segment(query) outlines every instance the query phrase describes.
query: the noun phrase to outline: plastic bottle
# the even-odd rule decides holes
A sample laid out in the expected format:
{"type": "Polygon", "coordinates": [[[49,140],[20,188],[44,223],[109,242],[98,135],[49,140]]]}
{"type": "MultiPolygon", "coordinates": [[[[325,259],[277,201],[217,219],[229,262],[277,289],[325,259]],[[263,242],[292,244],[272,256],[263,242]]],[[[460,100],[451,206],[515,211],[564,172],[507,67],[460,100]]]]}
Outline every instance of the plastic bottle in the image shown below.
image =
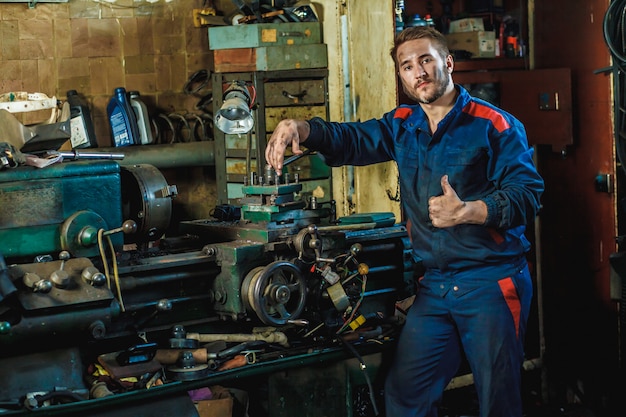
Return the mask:
{"type": "Polygon", "coordinates": [[[134,111],[136,117],[139,135],[139,144],[149,144],[153,142],[153,138],[147,106],[145,104],[140,98],[140,93],[137,91],[129,91],[130,104],[134,111]]]}
{"type": "Polygon", "coordinates": [[[395,9],[395,28],[396,34],[402,32],[405,26],[404,21],[404,0],[396,0],[395,9]]]}
{"type": "Polygon", "coordinates": [[[425,20],[418,14],[416,14],[407,22],[406,22],[405,26],[408,27],[426,26],[427,24],[425,20]]]}
{"type": "Polygon", "coordinates": [[[396,15],[395,20],[395,29],[396,35],[404,30],[404,23],[400,15],[396,15]]]}
{"type": "Polygon", "coordinates": [[[71,132],[70,141],[73,149],[82,148],[94,148],[98,146],[97,140],[89,108],[85,100],[78,94],[76,90],[69,90],[66,94],[68,103],[70,107],[70,124],[71,132]]]}
{"type": "Polygon", "coordinates": [[[426,14],[428,15],[425,15],[424,20],[426,24],[426,26],[433,27],[433,28],[436,26],[434,21],[431,15],[430,14],[426,14]]]}
{"type": "Polygon", "coordinates": [[[134,145],[139,143],[139,134],[135,115],[127,96],[126,90],[122,87],[119,87],[114,90],[114,94],[107,107],[107,113],[111,129],[112,146],[119,147],[134,145]]]}

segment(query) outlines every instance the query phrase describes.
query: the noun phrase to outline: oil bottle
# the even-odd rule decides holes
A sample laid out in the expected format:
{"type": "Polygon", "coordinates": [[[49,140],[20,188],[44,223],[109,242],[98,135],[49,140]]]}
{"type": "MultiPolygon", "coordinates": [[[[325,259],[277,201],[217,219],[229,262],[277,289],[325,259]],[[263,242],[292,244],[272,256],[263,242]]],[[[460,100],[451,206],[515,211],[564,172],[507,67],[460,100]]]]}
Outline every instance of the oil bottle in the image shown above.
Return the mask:
{"type": "Polygon", "coordinates": [[[114,93],[107,106],[107,113],[110,125],[111,131],[112,146],[119,147],[134,145],[139,143],[139,135],[136,118],[134,111],[131,106],[125,88],[119,87],[114,89],[114,93]]]}
{"type": "Polygon", "coordinates": [[[70,139],[71,145],[73,149],[82,148],[94,148],[98,146],[97,140],[89,108],[85,100],[78,94],[76,90],[69,90],[66,94],[68,103],[70,107],[70,126],[71,132],[70,139]]]}
{"type": "Polygon", "coordinates": [[[149,144],[153,142],[152,130],[150,124],[150,120],[147,107],[140,97],[140,93],[137,91],[129,91],[130,104],[134,111],[136,117],[139,135],[139,144],[149,144]]]}

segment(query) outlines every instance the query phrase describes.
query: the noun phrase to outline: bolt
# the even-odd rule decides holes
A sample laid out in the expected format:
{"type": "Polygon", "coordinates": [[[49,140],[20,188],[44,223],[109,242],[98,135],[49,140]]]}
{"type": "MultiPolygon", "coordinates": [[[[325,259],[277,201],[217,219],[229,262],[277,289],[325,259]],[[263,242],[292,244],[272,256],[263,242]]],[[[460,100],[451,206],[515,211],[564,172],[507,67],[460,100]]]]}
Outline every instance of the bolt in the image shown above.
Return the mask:
{"type": "Polygon", "coordinates": [[[203,252],[204,252],[206,256],[213,256],[217,255],[217,248],[216,248],[212,246],[207,246],[203,247],[203,252]]]}
{"type": "Polygon", "coordinates": [[[159,300],[156,306],[156,310],[161,312],[170,311],[171,311],[173,306],[171,301],[168,299],[163,299],[159,300]]]}
{"type": "Polygon", "coordinates": [[[94,340],[98,340],[104,338],[106,334],[106,327],[104,323],[100,320],[95,320],[97,321],[92,322],[89,327],[89,331],[94,340]]]}
{"type": "Polygon", "coordinates": [[[176,338],[182,339],[186,337],[186,331],[184,327],[185,326],[178,324],[180,325],[175,325],[172,330],[172,335],[175,339],[176,338]]]}
{"type": "Polygon", "coordinates": [[[9,333],[11,329],[11,325],[9,322],[5,321],[1,321],[0,324],[0,334],[7,334],[9,333]]]}

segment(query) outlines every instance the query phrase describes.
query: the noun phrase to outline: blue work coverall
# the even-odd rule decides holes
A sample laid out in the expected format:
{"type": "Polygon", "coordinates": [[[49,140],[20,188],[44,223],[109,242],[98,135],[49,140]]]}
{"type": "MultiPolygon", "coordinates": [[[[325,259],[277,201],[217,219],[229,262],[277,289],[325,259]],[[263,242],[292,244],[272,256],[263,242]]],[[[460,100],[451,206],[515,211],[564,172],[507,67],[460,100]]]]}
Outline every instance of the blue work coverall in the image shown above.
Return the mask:
{"type": "Polygon", "coordinates": [[[431,134],[427,118],[419,105],[402,105],[378,119],[351,123],[335,123],[316,118],[309,120],[311,130],[304,146],[319,153],[329,166],[364,165],[394,160],[398,165],[402,204],[416,260],[423,263],[426,272],[420,279],[416,298],[410,309],[399,339],[394,363],[389,372],[385,389],[387,417],[436,416],[445,387],[458,371],[464,352],[472,371],[478,396],[481,416],[522,416],[521,372],[524,358],[523,341],[532,298],[532,283],[525,255],[531,245],[524,235],[526,225],[533,222],[538,212],[544,183],[534,164],[523,124],[510,114],[482,100],[473,97],[462,87],[457,85],[458,96],[455,105],[439,124],[435,133],[431,134]],[[429,219],[428,198],[442,194],[441,177],[448,174],[450,183],[462,201],[483,200],[489,214],[484,225],[463,224],[447,228],[435,228],[429,219]]]}

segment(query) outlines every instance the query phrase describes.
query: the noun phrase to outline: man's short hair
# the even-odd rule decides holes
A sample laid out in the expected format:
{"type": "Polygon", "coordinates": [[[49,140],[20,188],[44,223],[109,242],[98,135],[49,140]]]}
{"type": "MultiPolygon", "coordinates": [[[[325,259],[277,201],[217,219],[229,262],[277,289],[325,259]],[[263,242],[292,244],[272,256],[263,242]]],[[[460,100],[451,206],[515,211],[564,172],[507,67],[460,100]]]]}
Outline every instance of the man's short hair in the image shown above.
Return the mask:
{"type": "Polygon", "coordinates": [[[450,54],[446,38],[442,33],[431,27],[427,26],[418,26],[414,27],[410,27],[397,34],[394,40],[394,45],[390,52],[390,54],[397,66],[397,51],[400,45],[408,41],[426,38],[432,40],[436,49],[444,60],[450,54]]]}

